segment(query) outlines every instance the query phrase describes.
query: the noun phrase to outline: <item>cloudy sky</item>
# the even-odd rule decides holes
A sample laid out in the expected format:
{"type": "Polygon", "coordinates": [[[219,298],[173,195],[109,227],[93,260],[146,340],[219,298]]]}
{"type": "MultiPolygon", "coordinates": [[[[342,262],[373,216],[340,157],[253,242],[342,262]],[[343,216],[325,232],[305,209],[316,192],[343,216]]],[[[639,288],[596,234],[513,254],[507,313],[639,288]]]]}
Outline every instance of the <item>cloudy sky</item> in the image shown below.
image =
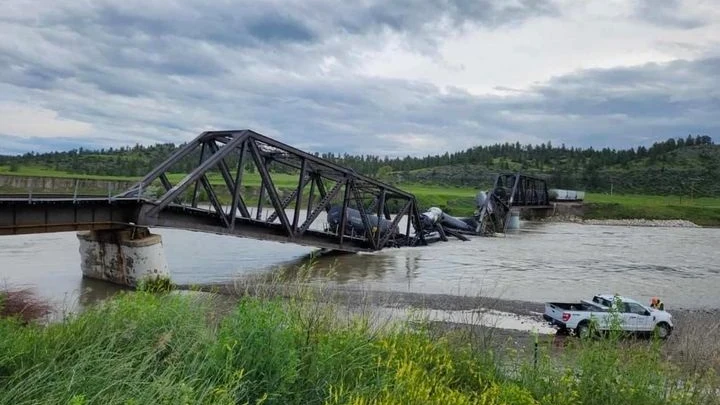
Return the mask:
{"type": "Polygon", "coordinates": [[[720,136],[720,0],[278,0],[1,0],[0,5],[0,153],[188,141],[204,130],[250,128],[309,151],[407,155],[435,154],[504,141],[602,147],[636,146],[691,133],[720,136]]]}

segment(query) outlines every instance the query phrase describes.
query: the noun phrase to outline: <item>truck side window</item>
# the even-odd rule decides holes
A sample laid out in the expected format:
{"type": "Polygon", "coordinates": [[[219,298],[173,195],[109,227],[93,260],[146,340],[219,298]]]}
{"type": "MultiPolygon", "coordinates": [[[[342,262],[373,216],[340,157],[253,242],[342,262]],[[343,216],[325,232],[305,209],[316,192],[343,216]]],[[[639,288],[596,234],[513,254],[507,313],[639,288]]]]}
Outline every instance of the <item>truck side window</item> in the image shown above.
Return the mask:
{"type": "Polygon", "coordinates": [[[635,303],[626,303],[627,308],[626,312],[628,312],[640,315],[646,315],[647,313],[646,309],[639,305],[635,303]]]}

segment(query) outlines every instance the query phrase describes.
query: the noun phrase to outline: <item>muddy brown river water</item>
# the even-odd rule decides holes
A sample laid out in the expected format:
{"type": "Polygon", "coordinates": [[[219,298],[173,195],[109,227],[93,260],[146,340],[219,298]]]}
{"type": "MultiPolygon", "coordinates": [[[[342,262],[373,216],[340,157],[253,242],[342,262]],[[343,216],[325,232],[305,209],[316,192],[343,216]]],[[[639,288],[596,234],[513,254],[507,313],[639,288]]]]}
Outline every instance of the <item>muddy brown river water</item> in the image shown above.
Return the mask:
{"type": "MultiPolygon", "coordinates": [[[[599,292],[618,293],[648,302],[652,295],[662,296],[668,308],[699,309],[720,307],[720,229],[686,228],[662,228],[523,222],[521,231],[493,238],[476,237],[467,242],[453,240],[424,247],[389,249],[377,253],[333,256],[319,259],[319,268],[334,266],[334,273],[322,280],[345,287],[361,287],[375,290],[429,294],[484,295],[505,299],[538,302],[553,300],[578,300],[599,292]]],[[[222,283],[253,275],[267,274],[280,266],[299,266],[313,249],[295,245],[168,229],[155,228],[154,232],[161,234],[174,282],[186,284],[222,283]]],[[[74,233],[0,236],[0,283],[13,287],[31,287],[39,295],[54,302],[58,307],[74,308],[82,294],[81,305],[114,293],[118,288],[106,283],[81,278],[78,242],[74,233]]]]}

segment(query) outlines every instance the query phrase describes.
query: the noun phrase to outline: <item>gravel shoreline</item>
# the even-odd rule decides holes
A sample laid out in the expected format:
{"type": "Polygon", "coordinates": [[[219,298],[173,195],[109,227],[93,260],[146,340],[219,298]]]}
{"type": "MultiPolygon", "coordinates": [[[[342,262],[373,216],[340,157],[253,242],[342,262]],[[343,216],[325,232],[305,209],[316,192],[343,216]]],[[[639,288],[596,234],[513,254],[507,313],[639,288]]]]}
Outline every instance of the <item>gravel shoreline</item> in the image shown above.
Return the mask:
{"type": "MultiPolygon", "coordinates": [[[[380,320],[384,318],[383,309],[410,310],[404,313],[409,314],[412,310],[465,311],[486,309],[513,314],[535,325],[543,321],[544,303],[483,297],[460,296],[447,294],[435,294],[383,291],[343,287],[319,288],[313,299],[337,304],[353,311],[378,311],[380,320]]],[[[675,328],[671,336],[662,345],[664,356],[676,363],[691,370],[713,369],[720,373],[720,342],[716,337],[720,330],[720,312],[713,308],[699,309],[690,309],[669,307],[668,311],[672,314],[675,328]]],[[[521,350],[531,350],[536,339],[532,331],[496,327],[449,320],[429,320],[432,330],[442,335],[448,332],[460,332],[460,339],[465,343],[472,343],[481,347],[503,349],[511,347],[521,350]]],[[[245,285],[240,288],[236,285],[225,285],[203,286],[202,290],[237,298],[246,295],[260,294],[266,296],[293,297],[293,288],[286,285],[269,285],[260,283],[245,285]]],[[[551,332],[537,335],[542,344],[549,344],[560,350],[575,337],[551,332]]],[[[226,303],[232,308],[231,299],[226,303]]]]}
{"type": "MultiPolygon", "coordinates": [[[[543,322],[544,303],[518,300],[513,300],[483,296],[465,296],[455,295],[374,290],[348,287],[340,287],[334,286],[317,289],[314,298],[322,301],[331,302],[352,308],[369,307],[395,308],[425,310],[456,311],[466,311],[484,309],[504,312],[524,317],[528,317],[538,321],[543,322]]],[[[294,293],[293,287],[279,284],[269,285],[261,283],[241,286],[227,284],[196,286],[192,289],[238,297],[258,294],[267,296],[292,297],[294,293]]],[[[720,325],[720,315],[715,308],[704,308],[690,309],[677,307],[667,309],[673,316],[674,321],[680,325],[691,319],[703,317],[707,320],[711,319],[720,325]]],[[[180,289],[188,288],[181,285],[180,289]]]]}
{"type": "Polygon", "coordinates": [[[700,226],[690,221],[679,219],[667,220],[641,219],[586,219],[575,216],[556,216],[543,219],[541,222],[558,222],[575,223],[587,225],[627,226],[658,227],[696,228],[700,228],[700,226]]]}

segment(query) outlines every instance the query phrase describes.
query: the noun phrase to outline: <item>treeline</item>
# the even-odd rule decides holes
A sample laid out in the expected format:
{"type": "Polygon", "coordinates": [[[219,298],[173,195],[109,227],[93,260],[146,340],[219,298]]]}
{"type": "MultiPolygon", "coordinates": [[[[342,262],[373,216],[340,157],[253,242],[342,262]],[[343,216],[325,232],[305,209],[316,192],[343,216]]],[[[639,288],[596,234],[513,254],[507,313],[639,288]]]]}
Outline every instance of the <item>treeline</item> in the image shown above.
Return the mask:
{"type": "MultiPolygon", "coordinates": [[[[368,155],[335,154],[329,153],[315,155],[354,169],[360,173],[394,182],[430,183],[477,187],[498,172],[512,170],[545,177],[552,187],[584,189],[590,191],[604,191],[615,186],[617,191],[641,192],[645,193],[683,191],[698,184],[715,184],[714,178],[720,174],[720,148],[716,148],[711,137],[705,135],[689,136],[682,138],[671,138],[648,147],[641,146],[627,149],[602,149],[555,146],[549,142],[537,145],[522,145],[518,143],[507,143],[475,147],[462,151],[422,157],[384,158],[368,155]],[[659,175],[664,182],[661,186],[655,181],[659,175]]],[[[95,150],[77,149],[40,154],[31,152],[20,156],[0,156],[0,166],[9,167],[11,171],[24,167],[39,167],[69,173],[116,176],[142,176],[164,160],[181,145],[167,143],[148,146],[138,146],[95,150]]],[[[177,163],[173,169],[177,172],[188,172],[197,166],[200,157],[198,151],[177,163]]],[[[292,169],[279,165],[271,165],[271,172],[291,172],[292,169]]],[[[253,165],[248,162],[247,169],[252,171],[253,165]]]]}
{"type": "Polygon", "coordinates": [[[586,166],[602,167],[614,165],[625,165],[639,159],[648,158],[651,162],[666,153],[688,146],[714,144],[710,136],[689,136],[685,138],[671,138],[665,141],[655,142],[649,149],[643,146],[620,150],[608,148],[602,149],[567,147],[563,144],[559,147],[555,147],[549,142],[538,145],[522,145],[518,142],[475,147],[462,151],[418,158],[407,156],[403,158],[381,159],[375,156],[364,156],[321,154],[323,158],[329,159],[348,166],[367,174],[377,173],[380,168],[386,166],[393,171],[409,171],[437,167],[469,164],[501,169],[513,169],[512,163],[519,163],[522,168],[533,168],[543,169],[553,164],[563,163],[578,168],[586,166]]]}
{"type": "MultiPolygon", "coordinates": [[[[324,153],[315,155],[352,168],[365,175],[375,175],[384,171],[409,171],[436,167],[460,165],[479,165],[499,169],[547,169],[560,165],[580,169],[587,167],[603,167],[628,164],[647,157],[650,163],[667,153],[688,146],[714,144],[710,136],[690,136],[686,138],[671,138],[665,141],[655,143],[649,148],[643,147],[616,150],[608,148],[601,149],[554,146],[549,142],[538,145],[526,145],[508,143],[474,147],[463,151],[422,157],[382,158],[377,156],[324,153]]],[[[19,156],[0,156],[0,165],[11,166],[40,166],[70,173],[130,176],[138,176],[146,173],[159,164],[181,145],[166,143],[153,145],[91,150],[81,148],[77,149],[39,154],[32,152],[19,156]]],[[[197,165],[199,156],[192,155],[177,164],[178,171],[188,171],[197,165]]]]}

